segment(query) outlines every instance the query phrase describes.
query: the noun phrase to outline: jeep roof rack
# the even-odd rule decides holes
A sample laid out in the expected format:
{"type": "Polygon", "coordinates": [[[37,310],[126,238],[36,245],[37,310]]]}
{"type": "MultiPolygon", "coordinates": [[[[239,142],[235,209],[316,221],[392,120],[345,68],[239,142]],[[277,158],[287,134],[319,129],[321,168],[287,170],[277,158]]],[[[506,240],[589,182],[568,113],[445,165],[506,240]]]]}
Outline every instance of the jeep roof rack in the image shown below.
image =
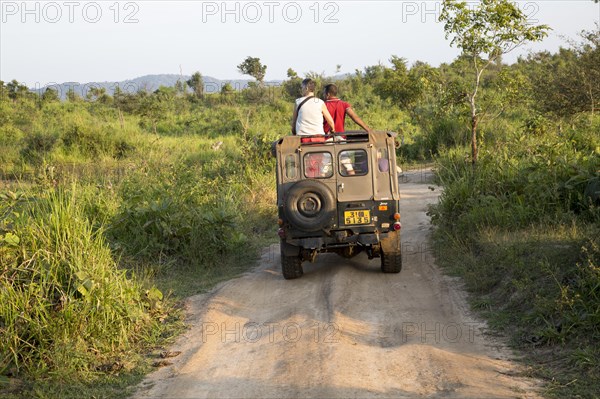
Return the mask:
{"type": "Polygon", "coordinates": [[[302,136],[302,138],[324,138],[328,141],[324,142],[306,142],[302,143],[303,146],[308,145],[321,145],[336,142],[369,142],[369,134],[365,131],[347,131],[343,132],[331,134],[331,133],[323,135],[312,135],[302,136]]]}
{"type": "MultiPolygon", "coordinates": [[[[358,131],[353,131],[337,132],[333,134],[317,135],[312,135],[300,136],[303,138],[324,138],[329,141],[323,142],[307,142],[300,144],[304,146],[317,145],[321,145],[336,142],[369,142],[369,134],[365,131],[358,131]]],[[[375,133],[386,133],[391,137],[395,137],[398,135],[394,132],[382,132],[378,131],[375,133]]]]}

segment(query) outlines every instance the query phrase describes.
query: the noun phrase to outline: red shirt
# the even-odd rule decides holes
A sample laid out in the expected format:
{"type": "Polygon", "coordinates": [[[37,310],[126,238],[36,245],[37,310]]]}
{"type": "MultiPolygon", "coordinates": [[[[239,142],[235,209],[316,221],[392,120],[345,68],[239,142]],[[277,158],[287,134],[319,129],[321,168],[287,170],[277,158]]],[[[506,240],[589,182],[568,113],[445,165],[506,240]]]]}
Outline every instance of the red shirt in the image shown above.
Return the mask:
{"type": "MultiPolygon", "coordinates": [[[[339,99],[332,99],[325,102],[327,108],[333,119],[336,132],[344,132],[345,130],[344,125],[346,110],[352,106],[350,104],[339,99]]],[[[327,134],[330,130],[330,127],[326,121],[324,121],[324,130],[327,134]]]]}

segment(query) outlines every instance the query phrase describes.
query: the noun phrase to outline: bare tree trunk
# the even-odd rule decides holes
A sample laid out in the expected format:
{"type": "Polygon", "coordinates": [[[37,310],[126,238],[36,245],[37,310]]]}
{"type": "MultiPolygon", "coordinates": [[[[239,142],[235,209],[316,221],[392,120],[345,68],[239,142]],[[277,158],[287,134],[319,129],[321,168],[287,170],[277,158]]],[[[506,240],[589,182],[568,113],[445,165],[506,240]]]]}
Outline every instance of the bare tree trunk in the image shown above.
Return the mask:
{"type": "Polygon", "coordinates": [[[475,166],[477,162],[478,158],[477,132],[478,119],[477,115],[473,115],[472,117],[471,124],[471,139],[472,161],[472,165],[475,166]]]}
{"type": "Polygon", "coordinates": [[[491,57],[483,67],[478,66],[478,59],[476,53],[473,56],[473,64],[476,72],[474,86],[472,95],[470,95],[469,100],[471,111],[471,135],[472,165],[474,169],[478,159],[477,130],[479,119],[477,112],[476,102],[475,102],[478,92],[482,74],[487,67],[495,60],[495,57],[491,57]]]}
{"type": "Polygon", "coordinates": [[[472,96],[470,101],[471,113],[471,144],[472,158],[471,160],[473,167],[476,165],[478,158],[477,134],[477,128],[479,120],[476,110],[475,97],[476,96],[472,96]]]}

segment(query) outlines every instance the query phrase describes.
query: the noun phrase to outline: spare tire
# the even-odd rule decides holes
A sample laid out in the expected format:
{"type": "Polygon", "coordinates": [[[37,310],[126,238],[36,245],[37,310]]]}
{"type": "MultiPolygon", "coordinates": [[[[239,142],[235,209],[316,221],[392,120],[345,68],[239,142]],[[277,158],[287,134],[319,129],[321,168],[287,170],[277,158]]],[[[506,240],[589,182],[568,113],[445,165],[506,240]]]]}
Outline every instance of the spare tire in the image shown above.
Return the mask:
{"type": "Polygon", "coordinates": [[[314,232],[330,226],[334,221],[336,209],[334,196],[330,189],[323,183],[315,180],[304,180],[296,183],[289,189],[284,200],[284,212],[287,219],[294,227],[300,230],[308,232],[314,232]]]}

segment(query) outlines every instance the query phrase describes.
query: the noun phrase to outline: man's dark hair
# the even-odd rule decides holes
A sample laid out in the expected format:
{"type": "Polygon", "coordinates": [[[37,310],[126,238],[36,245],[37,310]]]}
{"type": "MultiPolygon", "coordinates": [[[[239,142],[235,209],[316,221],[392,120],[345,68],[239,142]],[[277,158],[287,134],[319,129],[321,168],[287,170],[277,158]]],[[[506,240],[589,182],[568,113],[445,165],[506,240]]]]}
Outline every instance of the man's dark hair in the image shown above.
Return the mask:
{"type": "Polygon", "coordinates": [[[307,88],[309,91],[314,92],[316,86],[316,82],[313,80],[309,78],[307,78],[302,81],[302,86],[307,88]]]}
{"type": "Polygon", "coordinates": [[[336,85],[334,84],[327,84],[324,88],[325,95],[331,95],[335,97],[337,97],[338,91],[338,89],[336,85]]]}

